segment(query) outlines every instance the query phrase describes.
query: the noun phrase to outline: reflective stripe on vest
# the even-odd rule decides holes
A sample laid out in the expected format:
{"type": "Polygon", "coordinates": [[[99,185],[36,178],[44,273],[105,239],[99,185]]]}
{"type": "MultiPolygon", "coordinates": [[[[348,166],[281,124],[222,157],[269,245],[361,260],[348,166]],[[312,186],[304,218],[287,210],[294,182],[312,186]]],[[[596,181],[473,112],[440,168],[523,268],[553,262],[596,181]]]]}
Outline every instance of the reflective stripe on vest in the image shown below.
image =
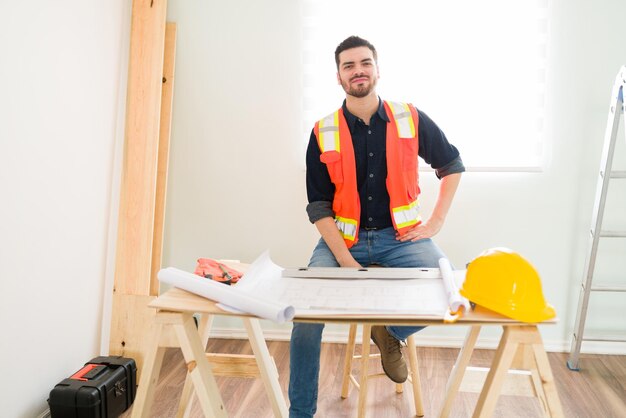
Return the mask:
{"type": "Polygon", "coordinates": [[[345,240],[354,241],[356,237],[357,227],[357,221],[352,219],[336,216],[335,218],[335,222],[342,235],[345,240]]]}
{"type": "Polygon", "coordinates": [[[319,143],[322,153],[335,150],[340,153],[339,119],[339,115],[338,112],[334,112],[319,121],[319,143]]]}
{"type": "Polygon", "coordinates": [[[392,211],[396,227],[399,229],[414,225],[418,223],[421,219],[419,212],[419,208],[418,199],[408,205],[392,208],[392,211]]]}
{"type": "Polygon", "coordinates": [[[396,125],[398,130],[399,138],[413,138],[416,136],[415,131],[415,127],[409,106],[408,104],[404,103],[387,101],[387,105],[388,104],[393,114],[396,125]]]}

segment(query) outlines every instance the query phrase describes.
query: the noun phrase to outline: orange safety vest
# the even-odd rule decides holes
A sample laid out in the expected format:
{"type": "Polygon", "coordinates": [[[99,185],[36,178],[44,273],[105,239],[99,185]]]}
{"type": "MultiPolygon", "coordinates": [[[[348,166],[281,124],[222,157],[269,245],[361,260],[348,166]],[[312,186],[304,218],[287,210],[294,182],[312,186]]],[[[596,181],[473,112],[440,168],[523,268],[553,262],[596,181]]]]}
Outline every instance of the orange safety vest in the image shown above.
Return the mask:
{"type": "MultiPolygon", "coordinates": [[[[418,200],[419,191],[418,178],[418,114],[414,107],[404,103],[384,101],[384,107],[389,120],[386,133],[387,188],[390,198],[390,211],[394,229],[403,235],[408,229],[421,222],[418,200]]],[[[327,167],[331,180],[335,186],[335,193],[332,205],[337,226],[341,233],[348,248],[352,247],[358,240],[360,213],[360,205],[356,174],[356,165],[351,135],[342,108],[318,121],[315,125],[314,130],[321,153],[320,159],[327,167]]]]}

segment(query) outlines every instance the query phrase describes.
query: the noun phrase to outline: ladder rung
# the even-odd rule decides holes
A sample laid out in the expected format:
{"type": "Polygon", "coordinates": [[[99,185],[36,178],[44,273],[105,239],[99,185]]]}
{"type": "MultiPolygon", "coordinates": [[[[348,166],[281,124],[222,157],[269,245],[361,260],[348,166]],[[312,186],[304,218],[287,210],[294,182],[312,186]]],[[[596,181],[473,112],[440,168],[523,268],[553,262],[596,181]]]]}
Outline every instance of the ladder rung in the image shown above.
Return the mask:
{"type": "Polygon", "coordinates": [[[601,230],[600,233],[600,237],[626,237],[626,231],[615,231],[605,230],[601,230]]]}
{"type": "MultiPolygon", "coordinates": [[[[626,171],[620,170],[614,170],[616,171],[611,171],[609,178],[626,178],[626,171]]],[[[600,174],[603,178],[604,176],[604,171],[601,171],[600,174]]]]}
{"type": "Polygon", "coordinates": [[[626,285],[595,285],[591,287],[591,291],[606,292],[626,292],[626,285]]]}

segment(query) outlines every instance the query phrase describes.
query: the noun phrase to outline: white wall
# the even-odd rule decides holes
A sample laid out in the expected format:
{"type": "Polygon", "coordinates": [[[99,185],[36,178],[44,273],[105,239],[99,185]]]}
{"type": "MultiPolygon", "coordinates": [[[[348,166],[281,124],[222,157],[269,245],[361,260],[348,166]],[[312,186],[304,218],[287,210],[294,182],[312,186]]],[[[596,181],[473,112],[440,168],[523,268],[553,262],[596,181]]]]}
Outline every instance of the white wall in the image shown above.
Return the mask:
{"type": "MultiPolygon", "coordinates": [[[[178,23],[177,74],[175,88],[171,159],[167,208],[164,264],[192,270],[198,257],[235,258],[250,262],[268,247],[276,263],[285,266],[305,265],[318,236],[306,216],[299,86],[302,72],[298,2],[288,1],[190,3],[185,0],[171,0],[167,18],[178,23]]],[[[616,72],[626,59],[621,36],[626,3],[618,0],[604,0],[599,2],[552,0],[549,68],[547,133],[549,153],[545,169],[539,173],[466,173],[446,225],[436,239],[456,265],[462,266],[487,247],[506,246],[517,250],[533,262],[542,276],[546,298],[556,306],[561,320],[558,325],[541,328],[550,349],[568,349],[575,315],[609,96],[616,72]]],[[[420,339],[434,343],[459,343],[464,329],[432,329],[420,333],[420,339]]],[[[422,175],[424,213],[430,213],[439,181],[430,172],[422,175]]],[[[618,318],[618,302],[608,297],[600,312],[618,318]]],[[[236,320],[216,322],[223,334],[242,329],[236,320]]],[[[277,327],[267,322],[268,335],[287,337],[289,327],[277,327]]],[[[615,256],[608,268],[614,274],[619,267],[615,256]]],[[[515,98],[515,80],[511,80],[509,101],[515,98]]],[[[610,328],[619,328],[619,321],[601,321],[610,328]]],[[[615,255],[623,254],[624,245],[610,250],[615,255]]],[[[329,328],[330,333],[342,332],[342,328],[329,328]]],[[[493,340],[496,330],[485,335],[493,340]]],[[[471,98],[465,98],[467,104],[471,110],[471,98]]],[[[419,106],[419,96],[412,101],[419,106]]]]}
{"type": "Polygon", "coordinates": [[[129,28],[129,1],[64,0],[60,1],[0,2],[0,49],[2,53],[0,72],[2,91],[0,102],[0,189],[2,196],[0,207],[0,328],[2,332],[0,347],[0,408],[4,417],[33,418],[47,409],[46,399],[54,385],[77,370],[87,361],[99,354],[100,331],[114,157],[118,127],[118,109],[126,97],[120,90],[120,66],[129,28]]]}

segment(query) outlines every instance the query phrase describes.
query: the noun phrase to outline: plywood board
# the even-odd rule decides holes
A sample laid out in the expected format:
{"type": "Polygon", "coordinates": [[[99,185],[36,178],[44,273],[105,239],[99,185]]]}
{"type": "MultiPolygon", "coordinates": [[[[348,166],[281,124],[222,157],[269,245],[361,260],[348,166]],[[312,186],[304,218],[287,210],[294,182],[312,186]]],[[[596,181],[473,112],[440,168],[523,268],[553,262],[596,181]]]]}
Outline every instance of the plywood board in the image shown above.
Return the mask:
{"type": "Polygon", "coordinates": [[[127,294],[148,295],[150,291],[150,277],[152,258],[158,151],[159,139],[165,30],[166,0],[143,1],[135,0],[132,7],[131,35],[123,167],[122,172],[115,274],[115,288],[117,292],[127,294]]]}

